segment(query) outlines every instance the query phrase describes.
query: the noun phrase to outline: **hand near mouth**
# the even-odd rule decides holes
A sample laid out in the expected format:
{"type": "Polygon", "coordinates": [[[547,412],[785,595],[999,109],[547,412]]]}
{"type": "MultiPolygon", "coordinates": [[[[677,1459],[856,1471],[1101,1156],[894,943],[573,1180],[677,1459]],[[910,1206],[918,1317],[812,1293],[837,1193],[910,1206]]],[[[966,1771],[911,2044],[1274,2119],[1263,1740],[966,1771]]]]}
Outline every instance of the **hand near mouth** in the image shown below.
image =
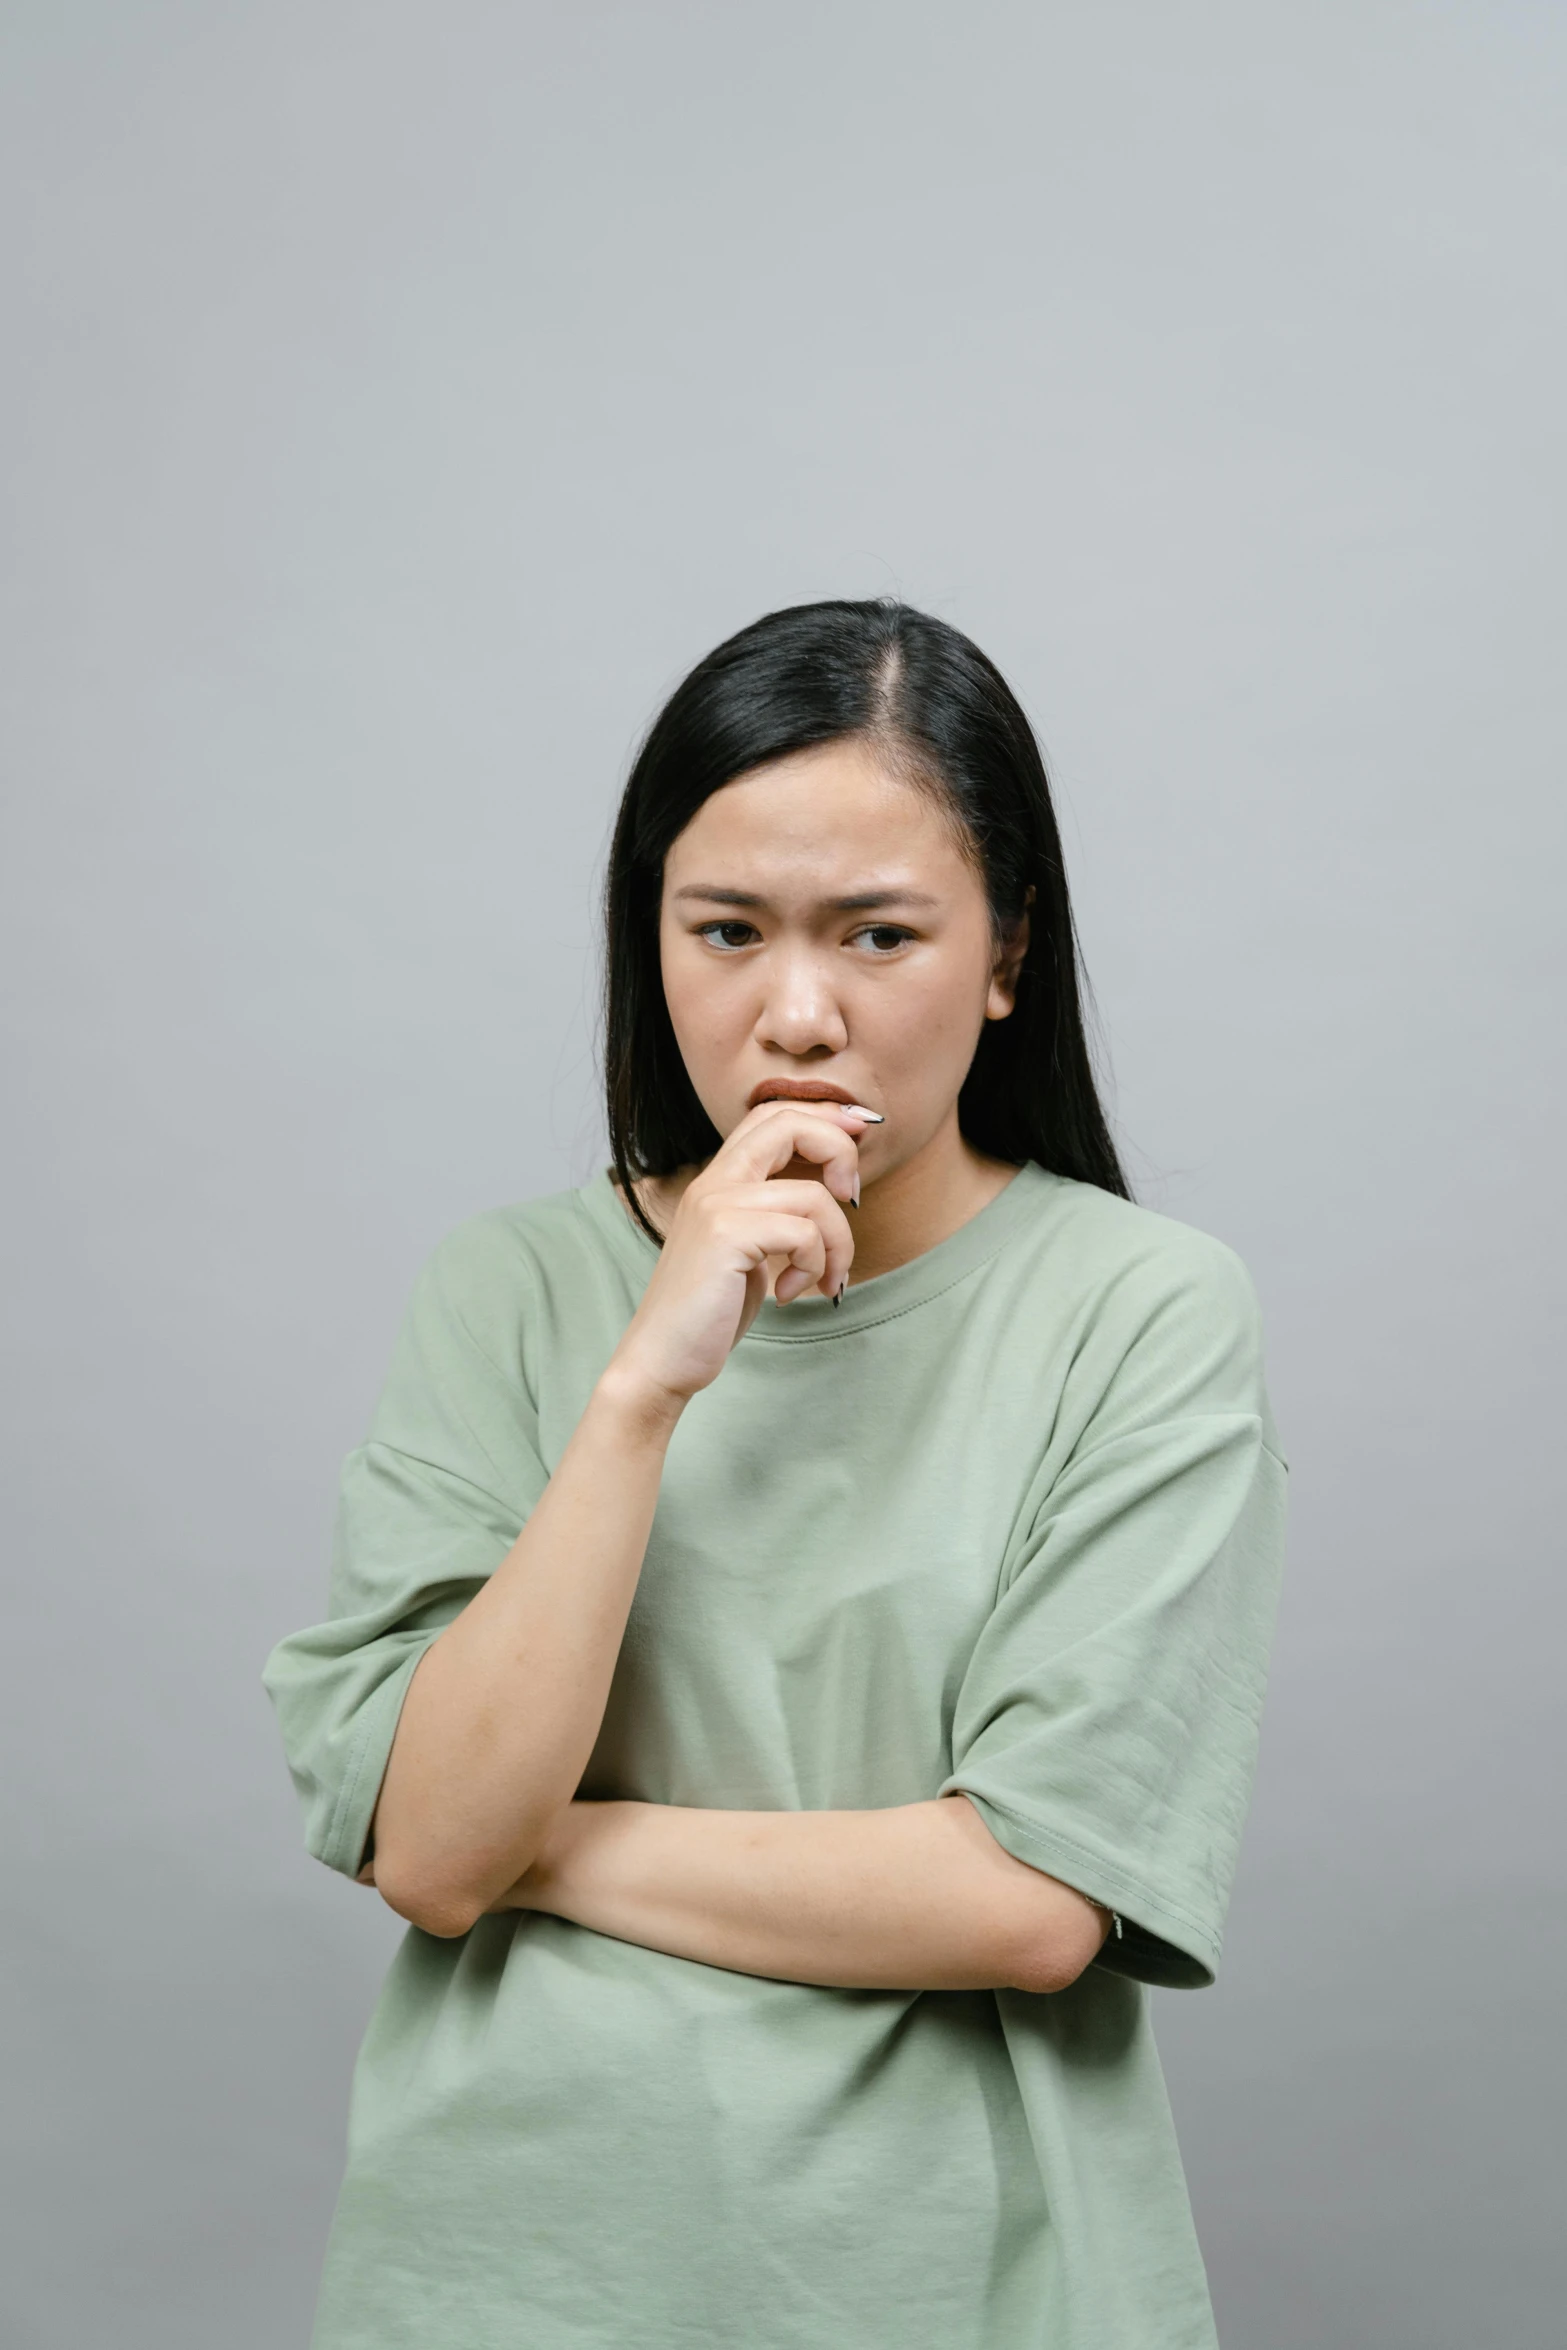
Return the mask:
{"type": "Polygon", "coordinates": [[[883,1123],[883,1114],[860,1102],[845,1088],[825,1080],[804,1080],[775,1077],[760,1081],[748,1095],[747,1109],[754,1109],[767,1100],[782,1099],[815,1103],[830,1102],[849,1108],[871,1123],[883,1123]]]}
{"type": "MultiPolygon", "coordinates": [[[[849,1091],[828,1081],[775,1078],[761,1081],[748,1098],[748,1109],[755,1109],[766,1101],[779,1100],[841,1105],[864,1122],[883,1123],[883,1114],[857,1101],[849,1091]]],[[[811,1179],[816,1171],[809,1161],[797,1153],[774,1179],[811,1179]]],[[[845,1204],[857,1205],[857,1199],[845,1204]]]]}
{"type": "Polygon", "coordinates": [[[677,1409],[715,1379],[767,1296],[768,1259],[781,1261],[773,1297],[786,1304],[814,1286],[821,1295],[842,1298],[855,1250],[847,1208],[859,1204],[859,1138],[882,1117],[867,1106],[829,1098],[799,1099],[775,1089],[788,1081],[773,1080],[681,1195],[648,1286],[608,1368],[631,1379],[654,1406],[677,1409]],[[812,1170],[805,1178],[788,1173],[799,1162],[812,1170]]]}

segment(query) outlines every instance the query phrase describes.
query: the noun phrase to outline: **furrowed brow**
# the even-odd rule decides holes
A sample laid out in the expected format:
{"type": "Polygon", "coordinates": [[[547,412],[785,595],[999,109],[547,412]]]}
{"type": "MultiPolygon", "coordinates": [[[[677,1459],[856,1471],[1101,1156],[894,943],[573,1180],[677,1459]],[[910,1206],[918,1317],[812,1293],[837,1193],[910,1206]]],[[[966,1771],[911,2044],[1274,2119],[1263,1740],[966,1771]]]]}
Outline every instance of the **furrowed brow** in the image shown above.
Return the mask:
{"type": "Polygon", "coordinates": [[[871,910],[881,907],[902,906],[927,910],[940,902],[931,894],[911,889],[887,889],[870,891],[824,901],[831,910],[845,912],[871,910]]]}
{"type": "MultiPolygon", "coordinates": [[[[867,911],[892,906],[931,908],[940,902],[932,894],[911,889],[869,890],[820,901],[826,910],[837,912],[867,911]]],[[[767,901],[757,894],[706,884],[688,884],[673,892],[672,902],[693,900],[754,908],[765,906],[767,901]]]]}
{"type": "Polygon", "coordinates": [[[684,885],[674,892],[671,903],[691,900],[751,907],[761,907],[765,901],[755,894],[704,884],[684,885]]]}

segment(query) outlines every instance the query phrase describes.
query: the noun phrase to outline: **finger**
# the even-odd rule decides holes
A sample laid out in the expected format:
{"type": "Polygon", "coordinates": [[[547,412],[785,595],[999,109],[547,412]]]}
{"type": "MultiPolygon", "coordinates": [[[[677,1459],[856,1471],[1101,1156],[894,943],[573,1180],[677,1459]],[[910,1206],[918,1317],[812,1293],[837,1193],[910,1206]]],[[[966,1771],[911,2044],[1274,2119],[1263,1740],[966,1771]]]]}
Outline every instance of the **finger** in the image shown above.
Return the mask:
{"type": "Polygon", "coordinates": [[[754,1213],[782,1212],[786,1214],[828,1218],[846,1232],[851,1229],[843,1220],[843,1204],[829,1192],[819,1178],[776,1176],[760,1182],[730,1180],[708,1193],[710,1204],[721,1213],[736,1207],[754,1213]]]}
{"type": "Polygon", "coordinates": [[[768,1102],[760,1105],[729,1135],[707,1170],[761,1179],[776,1174],[796,1156],[823,1167],[823,1180],[838,1199],[850,1199],[858,1169],[858,1142],[867,1130],[867,1121],[854,1117],[848,1107],[834,1103],[768,1102]]]}
{"type": "Polygon", "coordinates": [[[771,1258],[781,1260],[780,1273],[792,1266],[804,1272],[805,1284],[826,1278],[834,1264],[834,1253],[829,1245],[819,1216],[743,1209],[721,1215],[714,1227],[719,1238],[738,1248],[756,1266],[771,1258]]]}
{"type": "MultiPolygon", "coordinates": [[[[854,1256],[854,1235],[841,1203],[816,1179],[774,1178],[764,1183],[745,1186],[727,1186],[712,1199],[712,1208],[721,1218],[737,1210],[747,1221],[747,1229],[756,1229],[750,1220],[782,1214],[810,1219],[821,1233],[825,1255],[819,1274],[823,1294],[830,1294],[846,1281],[854,1256]]],[[[808,1281],[799,1284],[794,1293],[809,1285],[808,1281]]]]}

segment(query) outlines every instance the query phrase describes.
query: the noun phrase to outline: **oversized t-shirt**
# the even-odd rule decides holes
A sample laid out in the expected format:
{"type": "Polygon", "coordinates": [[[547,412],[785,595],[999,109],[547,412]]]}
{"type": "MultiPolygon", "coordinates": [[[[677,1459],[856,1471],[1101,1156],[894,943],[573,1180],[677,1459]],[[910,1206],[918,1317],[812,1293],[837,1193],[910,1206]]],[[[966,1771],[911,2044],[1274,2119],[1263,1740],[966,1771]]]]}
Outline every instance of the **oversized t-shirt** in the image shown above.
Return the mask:
{"type": "MultiPolygon", "coordinates": [[[[970,1222],[911,1262],[827,1298],[770,1302],[674,1431],[644,1562],[582,1795],[729,1809],[878,1808],[964,1791],[1005,1849],[1117,1913],[1099,1957],[1062,1992],[840,1989],[754,1976],[645,1948],[539,1912],[486,1916],[460,1939],[405,1933],[360,2051],[314,2343],[323,2350],[1213,2350],[1213,2318],[1144,1988],[1212,1983],[1249,1795],[1280,1576],[1285,1474],[1265,1393],[1255,1292],[1238,1257],[1212,1237],[1028,1162],[970,1222]]],[[[603,1170],[581,1188],[471,1216],[438,1243],[417,1278],[368,1438],[344,1464],[327,1620],[282,1641],[265,1666],[315,1856],[350,1878],[360,1870],[399,1711],[418,1658],[513,1546],[657,1261],[603,1170]]]]}

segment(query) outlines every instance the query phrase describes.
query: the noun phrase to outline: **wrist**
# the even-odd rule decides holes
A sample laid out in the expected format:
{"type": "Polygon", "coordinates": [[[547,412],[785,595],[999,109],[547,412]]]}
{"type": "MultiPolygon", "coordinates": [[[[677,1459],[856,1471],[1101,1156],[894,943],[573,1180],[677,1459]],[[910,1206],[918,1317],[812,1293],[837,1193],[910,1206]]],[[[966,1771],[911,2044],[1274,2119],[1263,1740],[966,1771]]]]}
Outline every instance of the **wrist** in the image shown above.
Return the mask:
{"type": "Polygon", "coordinates": [[[666,1444],[690,1397],[663,1387],[617,1356],[610,1360],[593,1390],[592,1409],[627,1442],[657,1446],[666,1444]]]}

